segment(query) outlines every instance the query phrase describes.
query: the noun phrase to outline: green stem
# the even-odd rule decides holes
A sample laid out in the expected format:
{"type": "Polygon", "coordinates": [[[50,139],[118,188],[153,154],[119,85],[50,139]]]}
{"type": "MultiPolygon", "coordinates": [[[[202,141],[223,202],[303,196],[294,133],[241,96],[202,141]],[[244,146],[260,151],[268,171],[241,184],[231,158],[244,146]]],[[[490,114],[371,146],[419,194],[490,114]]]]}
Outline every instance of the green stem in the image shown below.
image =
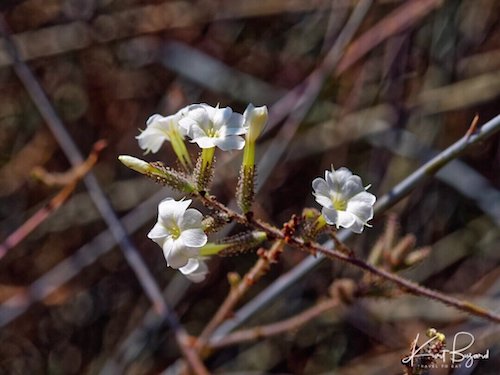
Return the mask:
{"type": "Polygon", "coordinates": [[[207,244],[203,246],[200,250],[200,255],[203,256],[210,256],[218,254],[221,251],[225,249],[231,245],[229,244],[223,244],[207,243],[207,244]]]}
{"type": "Polygon", "coordinates": [[[192,169],[192,162],[183,139],[182,137],[177,129],[172,129],[169,134],[170,141],[173,149],[179,160],[185,169],[188,171],[192,169]]]}
{"type": "Polygon", "coordinates": [[[215,150],[215,146],[211,148],[203,148],[200,156],[197,162],[197,165],[195,169],[195,173],[197,184],[198,190],[206,190],[210,184],[213,174],[213,163],[215,150]]]}
{"type": "Polygon", "coordinates": [[[252,167],[255,163],[255,142],[251,142],[247,140],[246,144],[245,145],[243,159],[243,165],[248,167],[252,167]]]}
{"type": "Polygon", "coordinates": [[[203,148],[202,151],[202,171],[206,170],[212,163],[214,156],[215,151],[215,147],[210,147],[212,148],[203,148]]]}

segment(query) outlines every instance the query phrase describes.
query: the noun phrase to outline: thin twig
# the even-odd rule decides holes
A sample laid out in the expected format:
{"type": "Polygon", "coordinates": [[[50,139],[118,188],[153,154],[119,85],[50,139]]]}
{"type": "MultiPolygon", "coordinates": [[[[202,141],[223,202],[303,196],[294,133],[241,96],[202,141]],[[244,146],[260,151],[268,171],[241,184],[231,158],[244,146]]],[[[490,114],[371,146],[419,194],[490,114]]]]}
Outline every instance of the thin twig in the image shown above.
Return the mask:
{"type": "Polygon", "coordinates": [[[85,161],[81,164],[69,169],[68,171],[61,173],[55,173],[46,171],[43,167],[35,167],[32,172],[32,175],[43,183],[48,186],[65,186],[75,181],[82,179],[88,172],[93,165],[97,162],[99,154],[107,145],[107,141],[103,140],[99,140],[94,144],[91,152],[85,161]]]}
{"type": "Polygon", "coordinates": [[[318,252],[332,259],[338,259],[358,267],[370,273],[378,276],[397,285],[405,291],[413,294],[423,296],[438,301],[474,315],[490,320],[500,324],[500,315],[494,313],[478,306],[468,301],[464,301],[447,295],[434,290],[429,289],[395,274],[371,265],[360,259],[348,256],[338,251],[326,248],[322,246],[314,244],[301,244],[299,240],[296,245],[302,249],[309,248],[312,253],[318,252]]]}
{"type": "MultiPolygon", "coordinates": [[[[89,156],[83,163],[76,167],[69,170],[64,181],[63,189],[46,204],[21,225],[21,226],[8,236],[0,246],[0,259],[2,259],[10,249],[14,247],[24,239],[36,228],[44,221],[66,201],[72,193],[77,185],[78,181],[82,179],[86,173],[88,173],[98,160],[98,155],[106,145],[104,141],[99,141],[94,144],[93,149],[89,156]]],[[[43,178],[51,179],[51,174],[43,171],[43,178]]]]}
{"type": "Polygon", "coordinates": [[[6,238],[4,242],[0,244],[0,260],[6,255],[9,250],[16,246],[22,241],[35,229],[42,223],[67,200],[74,190],[77,185],[77,181],[73,181],[68,184],[61,190],[45,205],[29,218],[25,222],[6,238]]]}
{"type": "Polygon", "coordinates": [[[473,119],[468,130],[466,134],[466,137],[469,138],[472,134],[476,132],[479,121],[479,116],[480,115],[476,114],[473,119]]]}
{"type": "MultiPolygon", "coordinates": [[[[287,237],[277,228],[263,221],[249,218],[226,207],[211,196],[207,196],[199,195],[199,198],[206,204],[224,213],[229,217],[245,225],[249,225],[266,232],[270,236],[282,239],[287,239],[287,243],[313,255],[320,253],[327,257],[348,263],[380,277],[395,284],[406,292],[430,298],[469,313],[495,322],[500,323],[500,316],[494,313],[475,305],[470,302],[460,300],[427,288],[388,271],[375,267],[360,259],[344,253],[338,250],[331,249],[314,243],[309,243],[298,237],[287,237]]],[[[348,250],[348,254],[354,254],[353,250],[348,250]]],[[[342,248],[349,249],[344,243],[342,248]]]]}
{"type": "Polygon", "coordinates": [[[231,288],[229,293],[224,301],[210,321],[206,326],[199,337],[201,344],[207,339],[208,339],[213,332],[229,315],[236,305],[247,292],[268,270],[271,263],[276,261],[276,259],[283,250],[284,245],[284,241],[278,239],[267,252],[263,252],[253,267],[248,271],[240,282],[235,286],[231,288]]]}
{"type": "Polygon", "coordinates": [[[208,349],[218,349],[236,344],[274,336],[297,329],[314,318],[320,315],[326,311],[330,310],[336,307],[340,304],[338,300],[332,298],[319,302],[310,308],[290,318],[274,323],[237,331],[219,340],[210,341],[208,344],[208,349]]]}

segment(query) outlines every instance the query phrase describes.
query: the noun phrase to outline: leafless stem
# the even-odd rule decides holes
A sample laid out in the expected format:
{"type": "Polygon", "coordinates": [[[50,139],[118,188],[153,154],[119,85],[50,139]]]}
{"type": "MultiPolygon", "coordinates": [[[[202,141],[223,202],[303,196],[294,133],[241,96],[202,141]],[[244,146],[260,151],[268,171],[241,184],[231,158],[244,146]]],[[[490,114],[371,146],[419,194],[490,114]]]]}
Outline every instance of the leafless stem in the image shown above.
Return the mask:
{"type": "Polygon", "coordinates": [[[273,336],[281,334],[298,328],[314,318],[331,309],[339,305],[338,299],[331,298],[320,302],[310,308],[290,318],[274,323],[242,330],[236,331],[216,341],[210,341],[208,345],[210,349],[217,349],[240,343],[273,336]]]}
{"type": "Polygon", "coordinates": [[[231,289],[225,300],[211,320],[207,325],[199,337],[200,342],[202,343],[208,339],[214,331],[227,317],[237,304],[250,288],[253,285],[268,271],[270,264],[276,261],[276,259],[283,250],[284,245],[284,241],[280,240],[277,240],[268,251],[261,253],[259,258],[255,264],[247,273],[239,283],[231,289]]]}
{"type": "MultiPolygon", "coordinates": [[[[99,141],[94,144],[93,150],[85,161],[79,165],[65,173],[64,181],[59,181],[61,185],[65,187],[43,207],[27,220],[17,229],[5,239],[5,240],[0,246],[0,259],[2,259],[10,249],[14,247],[24,239],[48,217],[63,204],[64,204],[74,190],[78,182],[88,173],[98,160],[98,156],[100,152],[105,146],[105,141],[99,141]]],[[[52,174],[46,172],[38,169],[39,176],[44,182],[53,180],[52,174]]]]}
{"type": "MultiPolygon", "coordinates": [[[[346,254],[337,250],[327,248],[318,244],[307,242],[298,237],[286,236],[277,228],[265,222],[248,217],[238,213],[228,208],[218,201],[213,196],[201,195],[197,195],[206,205],[222,212],[242,224],[262,230],[272,237],[285,240],[289,244],[299,249],[314,255],[320,253],[332,259],[336,259],[353,265],[393,283],[406,292],[426,297],[454,307],[465,312],[499,323],[500,323],[500,316],[492,312],[475,305],[470,302],[461,300],[424,287],[395,274],[373,266],[362,260],[346,254]]],[[[348,248],[345,244],[343,248],[348,248]]]]}

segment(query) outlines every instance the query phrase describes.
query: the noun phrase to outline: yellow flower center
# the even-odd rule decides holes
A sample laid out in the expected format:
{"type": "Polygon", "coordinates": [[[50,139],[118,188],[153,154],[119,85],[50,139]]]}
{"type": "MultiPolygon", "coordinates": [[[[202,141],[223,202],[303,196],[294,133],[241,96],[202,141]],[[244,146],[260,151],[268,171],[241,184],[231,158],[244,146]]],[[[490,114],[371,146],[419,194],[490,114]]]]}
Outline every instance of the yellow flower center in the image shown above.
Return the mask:
{"type": "Polygon", "coordinates": [[[339,211],[345,211],[347,207],[347,201],[340,195],[342,194],[335,193],[331,193],[330,197],[333,205],[336,210],[339,211]]]}
{"type": "Polygon", "coordinates": [[[176,239],[181,235],[181,230],[177,224],[175,223],[170,223],[166,228],[173,238],[176,239]]]}
{"type": "Polygon", "coordinates": [[[211,127],[212,128],[209,128],[207,132],[206,131],[207,136],[213,138],[218,137],[218,131],[215,129],[211,127]]]}

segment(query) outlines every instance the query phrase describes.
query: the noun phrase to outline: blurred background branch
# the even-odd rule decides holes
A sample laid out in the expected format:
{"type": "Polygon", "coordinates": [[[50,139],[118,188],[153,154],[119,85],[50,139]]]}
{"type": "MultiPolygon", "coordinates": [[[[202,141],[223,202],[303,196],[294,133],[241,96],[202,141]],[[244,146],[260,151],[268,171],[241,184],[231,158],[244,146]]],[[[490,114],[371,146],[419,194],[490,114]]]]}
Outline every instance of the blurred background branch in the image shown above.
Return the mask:
{"type": "MultiPolygon", "coordinates": [[[[422,1],[378,0],[167,1],[131,0],[28,0],[2,2],[0,7],[20,56],[16,63],[5,37],[0,43],[0,243],[54,198],[53,189],[35,183],[29,174],[35,165],[56,173],[80,164],[98,139],[106,139],[109,145],[92,169],[91,190],[77,184],[73,194],[38,227],[4,255],[0,263],[0,373],[145,374],[178,369],[180,353],[173,331],[157,312],[117,246],[127,235],[133,248],[132,266],[148,271],[143,284],[153,283],[149,295],[174,310],[187,332],[197,336],[225,298],[228,272],[244,274],[256,260],[255,254],[211,260],[209,280],[195,287],[166,268],[161,252],[144,236],[153,224],[158,202],[173,193],[139,178],[116,163],[117,154],[140,155],[135,138],[151,113],[169,114],[192,102],[227,105],[241,113],[249,102],[270,107],[271,122],[257,150],[260,167],[256,215],[278,226],[304,207],[315,205],[309,182],[331,166],[347,166],[368,181],[379,197],[465,134],[476,112],[482,125],[498,114],[500,91],[498,78],[500,42],[499,4],[496,0],[422,1]],[[31,70],[46,98],[37,108],[14,71],[31,70]],[[54,121],[48,109],[52,106],[71,142],[59,141],[46,127],[54,121]],[[93,202],[99,195],[101,211],[105,207],[110,228],[93,202]],[[60,144],[73,156],[68,160],[60,144]]],[[[491,360],[476,363],[475,373],[496,373],[498,366],[498,329],[448,308],[406,295],[389,299],[359,298],[343,310],[329,309],[285,334],[218,350],[205,364],[214,372],[253,371],[259,373],[382,373],[401,371],[399,360],[417,333],[433,325],[448,335],[464,329],[475,333],[478,351],[491,350],[491,360]]],[[[465,295],[477,304],[497,309],[499,294],[499,215],[500,159],[497,135],[473,145],[431,178],[421,182],[388,211],[397,217],[400,234],[414,234],[415,248],[432,248],[426,259],[401,275],[450,295],[465,295]]],[[[213,337],[224,335],[244,323],[253,328],[282,321],[315,307],[335,279],[358,277],[354,270],[288,251],[241,301],[241,308],[213,337]]],[[[217,154],[218,169],[213,193],[223,202],[230,202],[241,156],[217,154]]],[[[384,231],[385,216],[378,214],[371,229],[347,242],[365,260],[384,231]]],[[[175,165],[174,154],[165,148],[156,158],[175,165]]]]}

